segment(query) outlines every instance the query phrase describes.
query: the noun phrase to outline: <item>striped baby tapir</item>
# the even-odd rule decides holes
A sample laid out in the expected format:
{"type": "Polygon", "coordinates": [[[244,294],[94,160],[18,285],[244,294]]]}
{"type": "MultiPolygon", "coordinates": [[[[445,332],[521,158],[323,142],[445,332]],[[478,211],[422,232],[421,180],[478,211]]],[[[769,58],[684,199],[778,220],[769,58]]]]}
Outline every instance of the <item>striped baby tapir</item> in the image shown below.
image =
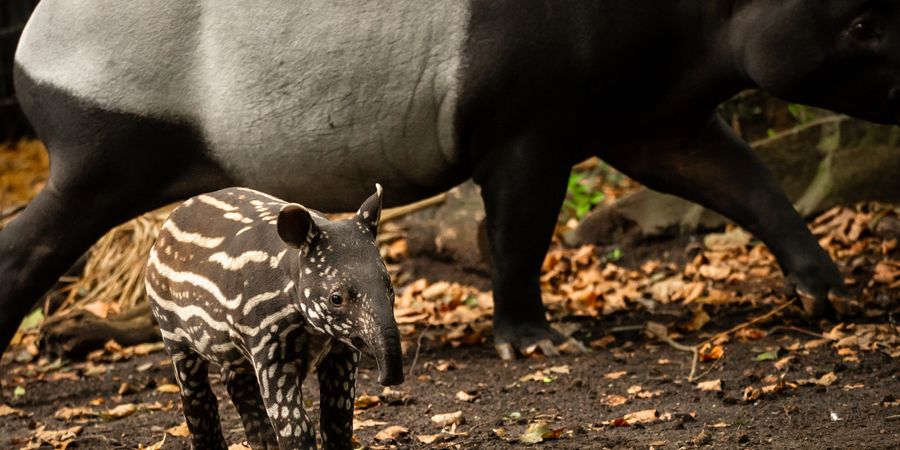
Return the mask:
{"type": "Polygon", "coordinates": [[[360,350],[372,354],[378,366],[378,381],[385,385],[400,384],[403,378],[399,336],[393,313],[394,289],[375,242],[382,201],[382,188],[376,184],[376,193],[367,199],[352,218],[333,222],[315,211],[247,188],[231,188],[193,197],[174,210],[165,223],[150,254],[146,274],[146,288],[181,389],[183,410],[195,450],[227,448],[220,426],[216,400],[208,380],[208,367],[211,362],[220,368],[224,385],[242,420],[247,438],[253,448],[316,449],[316,430],[305,408],[301,387],[306,374],[316,370],[320,389],[320,432],[324,448],[351,448],[354,392],[360,350]]]}

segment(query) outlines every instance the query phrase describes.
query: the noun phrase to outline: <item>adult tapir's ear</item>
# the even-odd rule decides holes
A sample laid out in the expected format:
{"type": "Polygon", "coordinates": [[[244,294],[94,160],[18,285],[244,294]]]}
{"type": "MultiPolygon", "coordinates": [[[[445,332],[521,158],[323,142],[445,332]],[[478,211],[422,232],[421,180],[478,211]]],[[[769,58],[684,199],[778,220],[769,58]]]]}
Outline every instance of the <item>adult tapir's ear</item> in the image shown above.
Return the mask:
{"type": "Polygon", "coordinates": [[[307,251],[313,243],[318,234],[318,229],[313,220],[309,211],[303,206],[296,204],[287,204],[280,210],[277,222],[277,230],[280,237],[287,245],[302,251],[307,251]]]}
{"type": "Polygon", "coordinates": [[[377,231],[380,219],[382,204],[382,194],[383,190],[381,185],[376,183],[376,193],[367,199],[358,210],[356,215],[358,221],[369,228],[374,236],[377,235],[377,231]]]}

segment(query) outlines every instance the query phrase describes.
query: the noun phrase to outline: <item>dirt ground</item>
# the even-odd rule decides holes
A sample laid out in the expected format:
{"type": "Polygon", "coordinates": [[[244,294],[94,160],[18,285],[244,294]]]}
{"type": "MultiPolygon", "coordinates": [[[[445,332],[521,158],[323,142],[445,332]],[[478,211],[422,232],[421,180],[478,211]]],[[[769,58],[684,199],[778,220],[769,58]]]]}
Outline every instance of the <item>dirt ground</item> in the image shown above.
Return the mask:
{"type": "MultiPolygon", "coordinates": [[[[693,353],[677,349],[637,330],[648,322],[669,323],[680,313],[669,308],[652,312],[638,306],[597,318],[570,317],[559,327],[577,330],[574,335],[593,345],[588,354],[501,362],[495,355],[488,336],[470,346],[441,338],[442,330],[421,327],[407,337],[405,367],[412,375],[392,393],[378,387],[373,362],[364,358],[358,392],[368,396],[358,399],[355,438],[360,447],[377,448],[631,448],[900,448],[900,363],[896,347],[898,328],[896,321],[897,289],[883,287],[874,296],[894,306],[893,311],[837,327],[831,323],[808,323],[793,306],[717,341],[696,367],[698,378],[688,382],[693,353]],[[458,412],[445,427],[435,423],[433,416],[458,412]]],[[[3,395],[9,408],[0,410],[0,448],[190,448],[183,431],[178,395],[165,354],[148,345],[137,349],[110,349],[90,363],[15,363],[16,348],[4,357],[3,395]]],[[[713,319],[699,332],[687,333],[678,342],[696,343],[771,312],[776,304],[749,304],[715,306],[707,311],[713,319]]],[[[626,250],[637,265],[650,252],[671,261],[689,261],[690,238],[626,250]]],[[[240,422],[217,377],[213,377],[227,439],[234,444],[244,440],[240,422]]],[[[453,267],[427,261],[413,261],[410,270],[443,278],[466,278],[470,283],[487,285],[481,274],[454,274],[453,267]]],[[[782,289],[780,274],[730,285],[724,289],[742,296],[782,289]]],[[[317,414],[317,389],[311,376],[305,387],[313,415],[317,414]]],[[[857,271],[864,279],[872,268],[857,271]]]]}

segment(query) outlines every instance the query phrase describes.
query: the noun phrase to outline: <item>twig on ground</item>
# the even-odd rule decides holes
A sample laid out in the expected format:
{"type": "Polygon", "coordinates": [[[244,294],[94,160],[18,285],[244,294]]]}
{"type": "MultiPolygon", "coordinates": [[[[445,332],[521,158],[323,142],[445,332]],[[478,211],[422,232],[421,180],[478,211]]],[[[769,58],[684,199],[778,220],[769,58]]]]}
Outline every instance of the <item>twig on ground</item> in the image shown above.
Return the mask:
{"type": "Polygon", "coordinates": [[[408,374],[408,378],[412,378],[417,361],[420,353],[421,345],[422,340],[426,333],[430,328],[431,324],[429,322],[425,328],[420,334],[417,340],[416,349],[413,360],[410,365],[409,373],[408,374]]]}
{"type": "Polygon", "coordinates": [[[731,329],[725,331],[717,334],[704,341],[700,344],[701,346],[708,343],[712,343],[722,337],[730,335],[740,330],[751,326],[769,319],[770,318],[795,303],[795,300],[791,300],[775,308],[767,313],[731,328],[731,329]]]}
{"type": "Polygon", "coordinates": [[[609,329],[609,333],[614,334],[619,333],[639,331],[645,330],[646,326],[644,323],[640,325],[629,325],[614,327],[609,329]]]}
{"type": "Polygon", "coordinates": [[[644,327],[644,331],[647,335],[655,338],[667,344],[677,350],[681,351],[692,352],[692,358],[691,371],[688,378],[688,382],[692,382],[696,373],[697,366],[699,358],[699,347],[695,346],[690,346],[679,343],[669,337],[667,329],[664,325],[653,322],[647,322],[644,327]]]}
{"type": "Polygon", "coordinates": [[[703,378],[707,375],[721,363],[727,356],[723,355],[721,358],[717,359],[704,371],[699,375],[692,379],[690,379],[687,381],[694,382],[698,381],[703,378]]]}
{"type": "Polygon", "coordinates": [[[822,339],[827,339],[824,335],[807,330],[799,327],[794,326],[782,325],[773,327],[770,331],[770,333],[774,333],[778,331],[791,331],[800,333],[815,337],[822,339]]]}

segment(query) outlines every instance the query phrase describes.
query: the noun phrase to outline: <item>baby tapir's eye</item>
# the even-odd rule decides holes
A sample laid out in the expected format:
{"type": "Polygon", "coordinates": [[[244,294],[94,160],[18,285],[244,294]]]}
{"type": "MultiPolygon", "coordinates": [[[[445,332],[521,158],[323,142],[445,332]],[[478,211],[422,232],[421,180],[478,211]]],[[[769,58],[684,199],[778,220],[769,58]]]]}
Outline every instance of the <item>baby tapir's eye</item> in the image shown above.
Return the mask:
{"type": "Polygon", "coordinates": [[[336,292],[331,294],[330,301],[334,306],[341,306],[344,302],[343,296],[336,292]]]}

